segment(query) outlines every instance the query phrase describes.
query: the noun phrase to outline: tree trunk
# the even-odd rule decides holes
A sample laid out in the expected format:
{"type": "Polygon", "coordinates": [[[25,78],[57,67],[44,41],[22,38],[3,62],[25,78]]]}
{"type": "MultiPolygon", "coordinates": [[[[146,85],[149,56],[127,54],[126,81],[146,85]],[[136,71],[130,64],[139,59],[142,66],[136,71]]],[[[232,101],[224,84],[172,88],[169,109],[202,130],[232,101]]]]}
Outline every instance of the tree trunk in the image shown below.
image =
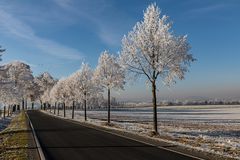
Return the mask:
{"type": "Polygon", "coordinates": [[[49,104],[50,110],[51,113],[52,111],[52,106],[53,105],[49,104]]]}
{"type": "Polygon", "coordinates": [[[22,100],[22,110],[24,110],[24,97],[22,100]]]}
{"type": "Polygon", "coordinates": [[[40,99],[41,107],[41,111],[43,108],[42,101],[40,99]]]}
{"type": "Polygon", "coordinates": [[[34,102],[32,102],[32,111],[34,108],[34,102]]]}
{"type": "Polygon", "coordinates": [[[10,107],[10,111],[9,112],[11,113],[9,113],[11,117],[13,112],[13,106],[15,105],[11,105],[10,107]]]}
{"type": "Polygon", "coordinates": [[[6,112],[5,114],[6,110],[6,106],[4,106],[3,117],[5,120],[6,114],[5,116],[6,112]]]}
{"type": "Polygon", "coordinates": [[[72,109],[72,119],[74,119],[74,114],[75,104],[73,100],[72,109]]]}
{"type": "Polygon", "coordinates": [[[9,118],[10,114],[10,105],[8,105],[7,115],[9,118]]]}
{"type": "Polygon", "coordinates": [[[12,112],[15,112],[16,110],[16,105],[14,105],[12,109],[12,112]]]}
{"type": "Polygon", "coordinates": [[[59,117],[59,106],[60,104],[58,102],[57,114],[59,117]]]}
{"type": "Polygon", "coordinates": [[[154,121],[153,126],[155,134],[158,134],[158,129],[157,125],[158,127],[157,122],[157,105],[156,90],[156,83],[154,80],[152,83],[152,94],[153,98],[152,96],[153,110],[153,123],[154,121]]]}
{"type": "Polygon", "coordinates": [[[84,102],[84,109],[85,121],[87,121],[87,117],[86,108],[86,92],[84,92],[85,97],[84,102]]]}
{"type": "Polygon", "coordinates": [[[108,88],[108,124],[110,124],[110,104],[111,106],[110,101],[110,88],[108,88]]]}
{"type": "Polygon", "coordinates": [[[10,112],[11,117],[15,109],[13,108],[16,108],[16,105],[11,105],[10,112]]]}
{"type": "Polygon", "coordinates": [[[64,113],[64,117],[66,117],[66,112],[65,101],[63,104],[64,113]]]}
{"type": "Polygon", "coordinates": [[[57,105],[55,101],[54,108],[54,114],[56,114],[56,105],[57,105]]]}
{"type": "Polygon", "coordinates": [[[27,111],[27,100],[26,98],[25,104],[25,108],[27,111]]]}

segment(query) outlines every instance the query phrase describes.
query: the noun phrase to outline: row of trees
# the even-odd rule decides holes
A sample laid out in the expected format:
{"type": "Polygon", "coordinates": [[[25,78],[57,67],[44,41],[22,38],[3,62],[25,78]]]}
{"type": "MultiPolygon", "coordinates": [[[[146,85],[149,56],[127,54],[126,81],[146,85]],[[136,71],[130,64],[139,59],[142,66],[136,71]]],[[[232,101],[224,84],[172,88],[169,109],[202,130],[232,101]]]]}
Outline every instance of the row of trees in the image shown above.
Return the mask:
{"type": "MultiPolygon", "coordinates": [[[[33,102],[40,99],[41,105],[43,100],[46,95],[45,95],[54,85],[57,81],[48,73],[47,72],[43,73],[38,76],[34,77],[32,73],[32,71],[29,65],[19,61],[14,61],[4,65],[0,65],[0,101],[4,106],[8,106],[8,111],[10,106],[14,107],[14,111],[16,108],[20,109],[20,103],[22,107],[24,110],[27,106],[27,102],[28,100],[32,102],[32,108],[34,104],[33,102]]],[[[2,54],[5,50],[6,49],[0,49],[0,59],[2,54]]]]}
{"type": "Polygon", "coordinates": [[[49,73],[45,72],[35,77],[33,75],[29,65],[19,61],[15,61],[2,66],[1,67],[1,85],[0,89],[1,93],[0,98],[0,102],[8,106],[13,106],[22,104],[22,109],[27,108],[27,100],[31,100],[33,109],[34,101],[40,100],[39,101],[41,105],[41,109],[58,104],[68,107],[72,106],[73,102],[76,104],[79,103],[84,105],[85,115],[85,119],[87,118],[86,114],[87,106],[99,106],[104,103],[103,92],[105,88],[108,92],[108,123],[110,123],[110,93],[111,89],[123,89],[123,85],[125,84],[124,78],[125,79],[124,71],[120,65],[119,65],[117,57],[108,53],[109,52],[105,51],[100,55],[98,67],[94,70],[87,64],[83,63],[80,69],[65,79],[55,80],[49,73]]]}
{"type": "Polygon", "coordinates": [[[45,90],[49,89],[49,85],[54,85],[55,81],[48,73],[44,73],[39,76],[35,77],[33,75],[30,66],[22,62],[18,61],[15,61],[2,66],[1,65],[0,84],[1,82],[0,90],[1,94],[0,95],[0,102],[1,102],[6,105],[14,105],[22,103],[22,109],[24,109],[25,108],[27,104],[27,100],[34,101],[38,99],[41,101],[44,97],[43,96],[45,92],[45,90]],[[52,80],[51,83],[53,84],[44,84],[46,80],[47,78],[47,81],[52,80]]]}
{"type": "Polygon", "coordinates": [[[179,106],[194,105],[239,105],[240,103],[240,101],[234,100],[199,100],[197,101],[193,100],[191,101],[169,101],[161,102],[160,105],[165,106],[179,106]]]}
{"type": "Polygon", "coordinates": [[[54,102],[62,103],[65,108],[65,105],[74,107],[73,103],[74,104],[78,103],[83,104],[84,107],[85,119],[87,119],[87,105],[100,106],[103,102],[103,93],[105,88],[108,94],[108,104],[107,102],[108,110],[108,123],[110,123],[110,100],[111,96],[110,94],[112,89],[123,89],[125,82],[125,73],[123,69],[119,63],[119,59],[115,56],[106,51],[104,51],[99,58],[98,65],[94,71],[88,64],[83,63],[80,69],[68,77],[64,79],[59,80],[47,94],[45,101],[47,103],[56,103],[54,102]]]}
{"type": "MultiPolygon", "coordinates": [[[[156,4],[150,4],[144,13],[143,21],[137,23],[129,33],[122,38],[122,48],[120,54],[117,56],[111,54],[107,51],[105,51],[100,55],[97,66],[95,70],[91,69],[88,64],[82,64],[81,69],[64,79],[59,80],[58,82],[52,78],[49,74],[45,73],[35,78],[32,75],[29,66],[27,65],[17,63],[17,66],[22,66],[23,70],[10,69],[9,74],[11,81],[10,85],[15,85],[16,91],[11,91],[13,95],[18,94],[18,100],[23,99],[30,95],[34,98],[40,99],[41,103],[61,103],[69,106],[74,103],[80,103],[84,104],[85,114],[86,116],[86,106],[93,102],[99,103],[103,98],[103,90],[107,91],[108,99],[108,123],[110,123],[110,95],[112,89],[123,89],[125,82],[125,75],[129,75],[136,77],[145,76],[147,83],[152,89],[153,117],[153,124],[154,132],[158,134],[157,123],[157,95],[156,97],[157,86],[160,79],[167,85],[174,84],[176,79],[183,79],[186,71],[187,73],[190,63],[195,60],[189,52],[190,46],[187,41],[187,36],[175,36],[171,29],[172,23],[168,21],[168,17],[166,15],[160,16],[160,10],[156,4]],[[21,74],[17,73],[21,70],[21,74]]],[[[9,94],[8,94],[1,100],[6,100],[12,103],[13,98],[8,98],[9,94]]],[[[9,68],[13,68],[16,63],[12,63],[9,68]]]]}

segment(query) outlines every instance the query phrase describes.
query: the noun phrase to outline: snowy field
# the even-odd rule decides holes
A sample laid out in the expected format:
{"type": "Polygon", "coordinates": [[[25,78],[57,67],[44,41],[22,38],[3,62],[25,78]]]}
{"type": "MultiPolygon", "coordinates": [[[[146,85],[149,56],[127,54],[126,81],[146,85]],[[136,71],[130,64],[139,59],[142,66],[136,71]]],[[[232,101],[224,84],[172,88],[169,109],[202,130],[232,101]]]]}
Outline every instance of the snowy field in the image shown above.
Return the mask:
{"type": "MultiPolygon", "coordinates": [[[[158,108],[158,115],[160,136],[158,138],[175,143],[197,149],[240,159],[239,157],[240,153],[240,105],[211,105],[207,106],[167,106],[158,108]]],[[[125,130],[142,135],[151,136],[152,126],[152,108],[146,107],[135,108],[125,108],[113,109],[111,113],[111,119],[114,126],[117,129],[125,130]]],[[[97,111],[87,111],[88,118],[88,122],[100,125],[104,125],[107,117],[107,111],[101,110],[97,111]]],[[[77,110],[75,113],[75,118],[83,122],[83,111],[77,110]]],[[[71,110],[67,110],[67,117],[71,119],[71,110]]],[[[63,115],[62,110],[59,115],[63,115]]]]}
{"type": "MultiPolygon", "coordinates": [[[[240,120],[240,105],[228,106],[214,105],[209,105],[207,106],[172,106],[158,107],[158,118],[160,121],[163,120],[179,120],[208,121],[206,122],[211,121],[211,122],[216,121],[216,122],[223,121],[229,121],[240,120]]],[[[111,115],[112,120],[117,121],[131,121],[144,122],[148,122],[152,121],[152,108],[150,107],[142,107],[136,108],[122,108],[116,109],[116,108],[112,110],[111,115]]],[[[88,116],[92,118],[102,119],[106,119],[108,113],[104,110],[100,110],[98,111],[88,111],[88,116]]],[[[81,114],[81,110],[80,112],[77,112],[77,114],[81,114]]]]}

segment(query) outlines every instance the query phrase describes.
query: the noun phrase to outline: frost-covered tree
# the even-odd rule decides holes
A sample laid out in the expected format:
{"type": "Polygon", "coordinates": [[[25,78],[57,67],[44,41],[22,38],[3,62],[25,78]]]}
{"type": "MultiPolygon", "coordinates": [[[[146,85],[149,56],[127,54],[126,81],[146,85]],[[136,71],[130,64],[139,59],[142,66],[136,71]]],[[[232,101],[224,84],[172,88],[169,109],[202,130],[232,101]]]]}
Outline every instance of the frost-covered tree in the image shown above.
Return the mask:
{"type": "MultiPolygon", "coordinates": [[[[5,80],[6,76],[6,72],[3,66],[0,66],[0,90],[1,92],[1,87],[5,84],[6,78],[5,80]]],[[[5,52],[5,49],[2,49],[0,45],[0,61],[2,61],[1,55],[2,57],[3,52],[5,52]]]]}
{"type": "Polygon", "coordinates": [[[84,110],[85,120],[87,120],[87,115],[86,111],[87,107],[87,100],[91,95],[92,94],[97,91],[97,87],[95,85],[93,81],[93,72],[89,65],[83,63],[80,70],[79,70],[72,75],[72,86],[74,86],[74,95],[76,96],[75,99],[83,99],[84,105],[84,110]]]}
{"type": "Polygon", "coordinates": [[[15,61],[0,67],[3,74],[1,74],[1,78],[0,93],[1,91],[0,97],[0,101],[5,103],[6,104],[10,105],[15,104],[19,104],[22,99],[22,104],[23,110],[27,103],[26,102],[24,106],[24,101],[27,101],[27,98],[31,98],[32,91],[33,87],[33,77],[32,72],[29,65],[19,61],[15,61]]]}
{"type": "MultiPolygon", "coordinates": [[[[93,71],[88,64],[87,64],[82,63],[81,68],[65,79],[63,79],[59,80],[57,84],[51,89],[49,99],[52,102],[59,102],[67,105],[68,106],[79,103],[83,103],[84,105],[84,110],[85,120],[87,120],[87,104],[89,105],[93,105],[101,103],[99,100],[102,96],[101,91],[102,91],[100,87],[98,87],[93,79],[93,71]]],[[[73,107],[73,115],[74,113],[74,105],[73,107]]]]}
{"type": "Polygon", "coordinates": [[[25,86],[29,84],[25,82],[32,82],[33,79],[32,72],[29,65],[26,64],[22,62],[18,61],[13,61],[15,62],[12,62],[6,65],[5,67],[10,80],[14,83],[15,86],[25,86]]]}
{"type": "MultiPolygon", "coordinates": [[[[13,84],[8,75],[7,72],[9,68],[5,64],[4,66],[0,66],[0,103],[2,103],[6,105],[16,104],[20,102],[19,96],[20,97],[19,93],[13,85],[13,84]]],[[[1,58],[2,54],[5,50],[6,49],[1,49],[1,45],[0,48],[0,61],[2,60],[1,58]]]]}
{"type": "Polygon", "coordinates": [[[40,88],[38,84],[35,82],[35,77],[33,81],[31,84],[31,86],[29,86],[30,91],[29,89],[30,100],[32,104],[32,109],[34,109],[34,102],[36,102],[36,101],[40,96],[40,91],[39,93],[40,88]]]}
{"type": "Polygon", "coordinates": [[[56,82],[56,80],[49,74],[51,73],[45,72],[39,75],[40,76],[35,77],[35,81],[41,88],[40,87],[40,92],[45,92],[46,90],[50,90],[54,85],[56,82]]]}
{"type": "Polygon", "coordinates": [[[156,88],[156,84],[159,76],[165,84],[169,85],[176,82],[176,78],[182,80],[186,71],[187,73],[190,62],[194,61],[193,56],[189,53],[190,47],[189,43],[187,41],[187,36],[175,36],[171,30],[172,24],[168,22],[168,18],[166,15],[160,16],[160,10],[156,4],[150,4],[144,13],[144,17],[143,21],[139,22],[134,26],[132,31],[129,32],[128,35],[123,37],[122,42],[122,50],[120,54],[121,64],[131,73],[136,76],[144,75],[147,77],[147,81],[151,84],[152,92],[154,130],[158,134],[157,125],[157,107],[156,88]]]}
{"type": "Polygon", "coordinates": [[[62,80],[60,79],[52,88],[50,91],[50,96],[51,102],[61,102],[61,99],[60,94],[61,90],[60,85],[62,80]]]}
{"type": "Polygon", "coordinates": [[[21,95],[19,95],[19,93],[16,89],[12,88],[12,85],[6,84],[8,85],[4,84],[6,85],[1,89],[0,90],[0,102],[6,105],[19,104],[19,103],[21,100],[21,95]]]}
{"type": "Polygon", "coordinates": [[[77,96],[80,94],[75,94],[80,92],[81,91],[77,91],[76,87],[75,74],[73,74],[71,75],[70,76],[66,78],[65,83],[66,84],[64,89],[67,95],[66,98],[67,96],[66,103],[69,105],[71,105],[73,101],[77,101],[79,97],[77,96]]]}
{"type": "Polygon", "coordinates": [[[108,51],[104,51],[100,56],[98,60],[98,66],[97,66],[94,74],[95,80],[98,84],[107,89],[108,97],[108,123],[110,123],[110,95],[111,89],[124,89],[125,79],[125,74],[123,69],[120,65],[116,56],[112,55],[110,55],[108,51]]]}
{"type": "Polygon", "coordinates": [[[40,76],[35,77],[34,81],[38,86],[39,90],[38,91],[35,95],[37,97],[38,97],[41,103],[41,106],[43,101],[45,103],[50,101],[50,91],[55,84],[56,84],[57,80],[54,79],[50,74],[51,73],[45,72],[39,75],[40,76]]]}
{"type": "MultiPolygon", "coordinates": [[[[12,89],[17,91],[19,96],[21,96],[23,100],[23,106],[24,104],[24,100],[27,100],[27,98],[30,98],[30,90],[32,89],[33,83],[33,77],[32,72],[29,65],[19,61],[14,61],[4,66],[5,71],[6,71],[8,82],[12,84],[12,89]]],[[[24,109],[24,106],[23,107],[24,109]]]]}
{"type": "Polygon", "coordinates": [[[67,79],[60,79],[53,87],[50,91],[49,95],[50,95],[49,101],[54,100],[54,101],[62,104],[63,105],[64,113],[64,118],[65,116],[65,105],[67,101],[68,103],[69,96],[67,88],[66,90],[67,83],[67,79]]]}
{"type": "Polygon", "coordinates": [[[3,52],[5,52],[5,49],[2,49],[1,45],[0,48],[0,61],[2,61],[1,57],[3,52]]]}

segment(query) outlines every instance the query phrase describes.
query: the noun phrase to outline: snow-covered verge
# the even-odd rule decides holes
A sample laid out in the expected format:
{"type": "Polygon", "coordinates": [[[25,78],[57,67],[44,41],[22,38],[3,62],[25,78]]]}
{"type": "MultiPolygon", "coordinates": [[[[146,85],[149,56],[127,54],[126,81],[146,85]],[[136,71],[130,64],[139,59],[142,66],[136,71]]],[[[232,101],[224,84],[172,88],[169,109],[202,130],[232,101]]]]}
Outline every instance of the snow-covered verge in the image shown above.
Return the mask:
{"type": "Polygon", "coordinates": [[[5,119],[1,118],[0,119],[0,131],[1,131],[6,128],[9,124],[12,118],[13,117],[6,117],[5,119]]]}
{"type": "MultiPolygon", "coordinates": [[[[240,118],[240,106],[180,106],[176,107],[170,106],[172,107],[160,108],[159,119],[159,123],[158,127],[160,134],[159,136],[152,136],[151,133],[152,130],[151,113],[149,109],[144,108],[129,110],[120,110],[112,111],[112,126],[106,126],[107,111],[87,111],[88,119],[87,123],[89,123],[101,126],[108,127],[119,130],[130,132],[158,140],[165,141],[186,147],[220,155],[226,157],[239,159],[240,151],[240,118]]],[[[84,115],[83,111],[76,110],[75,113],[75,120],[83,122],[84,120],[84,115]]],[[[71,110],[66,110],[66,118],[71,118],[72,114],[71,110]]],[[[60,116],[62,117],[64,111],[60,111],[60,116]]]]}
{"type": "Polygon", "coordinates": [[[6,128],[7,128],[7,127],[10,123],[13,117],[15,117],[15,114],[10,115],[12,116],[6,117],[5,116],[5,120],[1,115],[0,120],[0,132],[6,128]]]}

